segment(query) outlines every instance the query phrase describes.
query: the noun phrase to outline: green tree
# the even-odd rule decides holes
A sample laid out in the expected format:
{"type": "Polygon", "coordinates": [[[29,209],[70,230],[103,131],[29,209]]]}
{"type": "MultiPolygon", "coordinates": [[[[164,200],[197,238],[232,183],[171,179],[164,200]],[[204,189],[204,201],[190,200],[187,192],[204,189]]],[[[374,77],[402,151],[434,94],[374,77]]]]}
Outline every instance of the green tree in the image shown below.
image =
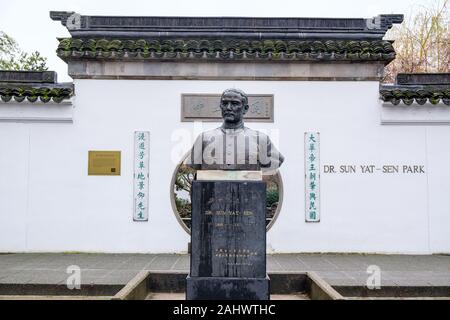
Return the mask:
{"type": "Polygon", "coordinates": [[[11,37],[4,32],[0,30],[0,70],[14,70],[37,71],[44,71],[48,69],[46,65],[47,58],[42,56],[38,51],[33,52],[30,54],[25,52],[21,50],[17,42],[11,37]]]}
{"type": "MultiPolygon", "coordinates": [[[[176,208],[180,217],[183,219],[183,223],[190,229],[190,221],[192,209],[191,204],[192,183],[194,179],[196,171],[183,164],[179,166],[176,176],[174,187],[174,196],[176,208]],[[188,198],[184,198],[186,194],[190,194],[188,198]],[[179,195],[183,193],[183,197],[179,195]]],[[[280,181],[277,175],[264,175],[263,178],[267,185],[266,195],[267,203],[266,214],[268,219],[267,224],[273,218],[277,209],[279,203],[280,181]]]]}
{"type": "Polygon", "coordinates": [[[175,191],[179,191],[183,190],[187,192],[191,195],[191,192],[192,182],[194,179],[195,174],[195,170],[183,164],[180,166],[176,176],[175,185],[175,191]]]}
{"type": "Polygon", "coordinates": [[[176,204],[177,210],[181,218],[190,218],[191,214],[191,202],[190,202],[192,182],[195,176],[195,171],[188,166],[181,164],[176,175],[174,195],[176,204]],[[183,191],[187,192],[189,195],[189,199],[184,199],[179,197],[178,193],[183,191]]]}

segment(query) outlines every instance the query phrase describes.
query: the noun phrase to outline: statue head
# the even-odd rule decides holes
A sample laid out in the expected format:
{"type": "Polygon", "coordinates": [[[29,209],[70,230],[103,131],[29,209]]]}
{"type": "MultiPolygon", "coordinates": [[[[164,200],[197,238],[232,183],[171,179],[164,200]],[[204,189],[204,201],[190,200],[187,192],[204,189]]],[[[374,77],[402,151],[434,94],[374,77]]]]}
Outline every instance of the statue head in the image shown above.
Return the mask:
{"type": "Polygon", "coordinates": [[[220,106],[223,118],[225,123],[232,124],[236,124],[242,122],[244,114],[248,111],[249,108],[247,95],[241,90],[232,88],[233,89],[228,89],[223,92],[221,97],[220,106]]]}

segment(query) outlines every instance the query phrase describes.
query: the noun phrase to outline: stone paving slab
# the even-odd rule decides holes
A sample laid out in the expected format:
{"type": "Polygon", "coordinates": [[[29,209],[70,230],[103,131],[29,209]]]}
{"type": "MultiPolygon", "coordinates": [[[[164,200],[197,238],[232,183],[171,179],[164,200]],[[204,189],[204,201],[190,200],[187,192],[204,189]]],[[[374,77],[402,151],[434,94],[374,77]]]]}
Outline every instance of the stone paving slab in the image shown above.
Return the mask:
{"type": "MultiPolygon", "coordinates": [[[[135,276],[140,270],[163,271],[189,271],[189,256],[185,254],[92,254],[84,253],[76,254],[54,253],[19,253],[15,254],[0,254],[0,283],[17,284],[35,283],[40,284],[63,284],[69,275],[67,268],[74,265],[81,267],[81,278],[82,284],[125,284],[135,276]]],[[[450,255],[375,255],[341,254],[277,254],[267,256],[267,267],[269,272],[276,271],[313,271],[333,286],[342,286],[365,285],[368,277],[367,267],[373,265],[380,267],[382,285],[389,286],[450,286],[450,255]]]]}

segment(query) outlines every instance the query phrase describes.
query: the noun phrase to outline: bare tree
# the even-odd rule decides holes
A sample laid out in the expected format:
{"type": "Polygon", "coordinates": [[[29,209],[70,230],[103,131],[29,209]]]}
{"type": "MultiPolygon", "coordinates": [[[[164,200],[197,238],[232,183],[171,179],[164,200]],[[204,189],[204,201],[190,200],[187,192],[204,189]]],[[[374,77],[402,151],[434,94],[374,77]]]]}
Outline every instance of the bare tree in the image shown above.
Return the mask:
{"type": "Polygon", "coordinates": [[[385,76],[382,82],[393,82],[397,74],[401,72],[413,73],[422,72],[450,72],[450,29],[449,0],[436,0],[434,5],[427,7],[421,6],[400,25],[396,26],[388,32],[387,38],[395,40],[394,47],[397,53],[397,58],[385,68],[385,76]]]}

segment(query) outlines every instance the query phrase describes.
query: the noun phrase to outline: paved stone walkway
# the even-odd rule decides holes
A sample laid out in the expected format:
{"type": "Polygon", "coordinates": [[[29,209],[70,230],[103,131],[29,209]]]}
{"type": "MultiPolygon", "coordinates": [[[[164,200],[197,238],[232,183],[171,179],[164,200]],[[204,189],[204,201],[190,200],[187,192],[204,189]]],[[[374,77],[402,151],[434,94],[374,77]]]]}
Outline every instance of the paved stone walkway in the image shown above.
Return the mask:
{"type": "MultiPolygon", "coordinates": [[[[74,265],[81,268],[81,274],[82,284],[125,284],[135,276],[140,270],[165,271],[189,271],[189,256],[173,254],[62,254],[40,253],[26,253],[24,254],[0,254],[0,283],[7,284],[64,284],[68,276],[67,268],[74,265]]],[[[334,286],[344,286],[365,285],[368,277],[367,268],[372,265],[378,266],[381,271],[381,286],[450,286],[450,255],[388,255],[326,254],[278,254],[268,256],[267,263],[268,271],[314,271],[326,281],[334,286]]]]}

